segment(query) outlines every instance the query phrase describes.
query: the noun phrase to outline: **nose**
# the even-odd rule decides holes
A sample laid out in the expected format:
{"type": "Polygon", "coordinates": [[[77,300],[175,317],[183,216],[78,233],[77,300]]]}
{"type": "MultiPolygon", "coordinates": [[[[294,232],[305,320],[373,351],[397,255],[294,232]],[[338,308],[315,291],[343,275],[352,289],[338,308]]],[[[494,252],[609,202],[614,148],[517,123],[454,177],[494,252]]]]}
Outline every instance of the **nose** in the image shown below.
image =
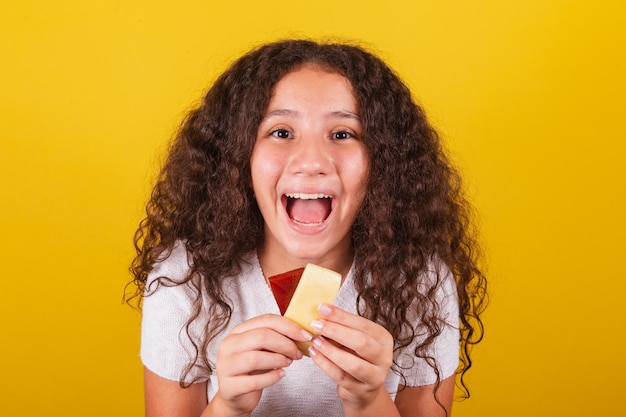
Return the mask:
{"type": "Polygon", "coordinates": [[[323,138],[316,139],[311,137],[305,138],[303,137],[295,144],[294,151],[290,164],[290,169],[293,174],[314,175],[324,175],[332,172],[333,164],[332,152],[330,148],[331,144],[327,143],[323,138]]]}

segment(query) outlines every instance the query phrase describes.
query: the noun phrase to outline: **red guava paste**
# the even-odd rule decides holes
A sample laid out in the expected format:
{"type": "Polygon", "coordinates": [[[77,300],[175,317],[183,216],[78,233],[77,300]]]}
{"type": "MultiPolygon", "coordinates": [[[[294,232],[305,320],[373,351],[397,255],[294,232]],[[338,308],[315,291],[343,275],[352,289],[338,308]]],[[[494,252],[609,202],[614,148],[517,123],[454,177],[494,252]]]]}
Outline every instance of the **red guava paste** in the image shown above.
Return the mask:
{"type": "Polygon", "coordinates": [[[270,286],[281,313],[284,314],[294,293],[303,272],[305,268],[301,268],[269,277],[270,286]]]}

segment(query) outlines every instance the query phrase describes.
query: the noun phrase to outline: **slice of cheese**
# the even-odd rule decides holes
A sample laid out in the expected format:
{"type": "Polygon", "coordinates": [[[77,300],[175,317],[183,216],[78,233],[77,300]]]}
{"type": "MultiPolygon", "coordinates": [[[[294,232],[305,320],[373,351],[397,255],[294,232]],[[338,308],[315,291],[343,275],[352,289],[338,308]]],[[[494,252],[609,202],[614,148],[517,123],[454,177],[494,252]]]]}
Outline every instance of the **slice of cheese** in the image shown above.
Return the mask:
{"type": "MultiPolygon", "coordinates": [[[[286,310],[284,316],[295,322],[310,333],[316,333],[310,326],[312,321],[321,317],[318,311],[318,306],[322,303],[332,304],[338,292],[341,282],[341,274],[325,268],[312,264],[307,264],[289,305],[286,310]]],[[[309,342],[296,342],[303,354],[308,356],[308,347],[312,344],[309,342]]]]}

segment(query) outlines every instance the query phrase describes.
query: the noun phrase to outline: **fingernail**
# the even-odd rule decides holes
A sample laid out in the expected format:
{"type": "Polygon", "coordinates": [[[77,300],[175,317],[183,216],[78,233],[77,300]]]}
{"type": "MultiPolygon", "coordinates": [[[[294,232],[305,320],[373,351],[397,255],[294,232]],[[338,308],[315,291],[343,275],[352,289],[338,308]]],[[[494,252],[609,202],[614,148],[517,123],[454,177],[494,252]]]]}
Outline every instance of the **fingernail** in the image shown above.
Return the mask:
{"type": "Polygon", "coordinates": [[[320,338],[314,338],[312,341],[313,345],[317,348],[320,348],[322,345],[322,340],[321,342],[320,338]]]}
{"type": "Polygon", "coordinates": [[[310,356],[311,357],[315,356],[317,353],[313,347],[314,346],[310,346],[308,349],[308,352],[310,356]]]}
{"type": "Polygon", "coordinates": [[[311,323],[311,327],[318,332],[322,330],[323,326],[323,322],[322,322],[318,320],[313,320],[311,323]]]}
{"type": "Polygon", "coordinates": [[[303,356],[302,352],[298,349],[296,352],[296,357],[297,359],[301,359],[303,356]]]}
{"type": "Polygon", "coordinates": [[[320,304],[318,307],[318,312],[324,316],[327,316],[331,314],[331,308],[326,304],[320,304]]]}
{"type": "Polygon", "coordinates": [[[286,372],[282,369],[280,369],[279,372],[279,377],[282,378],[286,375],[286,372]]]}
{"type": "Polygon", "coordinates": [[[310,341],[313,337],[310,333],[303,329],[301,330],[301,334],[305,339],[306,341],[310,341]]]}

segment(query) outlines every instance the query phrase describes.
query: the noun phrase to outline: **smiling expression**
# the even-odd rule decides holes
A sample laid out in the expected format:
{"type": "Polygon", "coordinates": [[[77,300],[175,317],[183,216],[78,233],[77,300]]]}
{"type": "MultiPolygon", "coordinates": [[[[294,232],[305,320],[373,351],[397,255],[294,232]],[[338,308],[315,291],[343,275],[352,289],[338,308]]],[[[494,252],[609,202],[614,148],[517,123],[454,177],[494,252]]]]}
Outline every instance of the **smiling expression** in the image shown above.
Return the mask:
{"type": "Polygon", "coordinates": [[[258,129],[256,141],[251,160],[252,183],[257,202],[264,219],[265,238],[260,260],[267,276],[303,266],[309,261],[344,273],[352,261],[350,230],[365,195],[369,163],[366,147],[361,140],[362,130],[357,104],[349,81],[341,75],[310,65],[305,65],[285,75],[275,86],[270,102],[258,129]]]}

